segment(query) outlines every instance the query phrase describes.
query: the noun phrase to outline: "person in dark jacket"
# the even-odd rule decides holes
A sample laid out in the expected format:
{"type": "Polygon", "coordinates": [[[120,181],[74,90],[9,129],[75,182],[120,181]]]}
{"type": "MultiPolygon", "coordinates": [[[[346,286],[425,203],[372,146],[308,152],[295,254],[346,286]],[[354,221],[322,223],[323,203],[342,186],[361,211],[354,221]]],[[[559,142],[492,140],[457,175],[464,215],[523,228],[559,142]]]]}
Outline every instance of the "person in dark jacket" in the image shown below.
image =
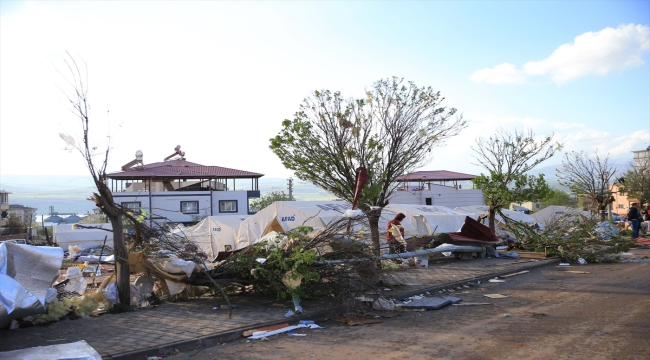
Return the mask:
{"type": "Polygon", "coordinates": [[[640,212],[638,208],[638,203],[632,203],[630,208],[628,210],[627,214],[628,222],[632,230],[632,239],[636,239],[639,235],[639,231],[641,216],[640,212]]]}

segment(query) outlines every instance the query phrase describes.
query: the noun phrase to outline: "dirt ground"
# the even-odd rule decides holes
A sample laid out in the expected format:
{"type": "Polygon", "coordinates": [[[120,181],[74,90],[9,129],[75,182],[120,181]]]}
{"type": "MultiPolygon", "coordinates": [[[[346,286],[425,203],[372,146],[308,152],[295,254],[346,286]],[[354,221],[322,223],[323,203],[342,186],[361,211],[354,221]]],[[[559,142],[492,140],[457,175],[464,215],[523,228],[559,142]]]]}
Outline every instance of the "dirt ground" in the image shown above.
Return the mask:
{"type": "Polygon", "coordinates": [[[267,341],[242,339],[216,346],[187,352],[166,358],[171,360],[210,359],[470,359],[650,359],[650,249],[634,249],[634,255],[626,262],[565,267],[553,266],[533,270],[528,273],[507,278],[505,283],[484,283],[477,289],[459,289],[453,295],[462,298],[463,302],[488,303],[492,305],[448,306],[440,310],[414,311],[401,311],[399,316],[372,325],[350,326],[330,320],[318,322],[326,328],[317,330],[301,329],[294,331],[307,336],[297,337],[283,334],[270,337],[267,341]],[[509,297],[501,299],[490,299],[484,294],[501,294],[509,297]]]}

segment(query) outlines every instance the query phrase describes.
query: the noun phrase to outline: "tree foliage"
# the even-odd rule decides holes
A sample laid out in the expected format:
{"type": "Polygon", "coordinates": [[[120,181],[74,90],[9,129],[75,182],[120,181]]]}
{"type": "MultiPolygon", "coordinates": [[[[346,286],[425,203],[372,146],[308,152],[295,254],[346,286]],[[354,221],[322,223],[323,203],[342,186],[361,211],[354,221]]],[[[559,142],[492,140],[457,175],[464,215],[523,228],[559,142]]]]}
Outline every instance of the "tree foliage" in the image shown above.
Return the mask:
{"type": "Polygon", "coordinates": [[[252,209],[256,209],[256,211],[262,210],[276,201],[287,201],[291,200],[288,195],[281,191],[272,191],[263,195],[259,198],[254,200],[250,203],[252,209]]]}
{"type": "Polygon", "coordinates": [[[394,78],[376,81],[366,93],[365,99],[344,98],[340,93],[327,90],[315,91],[311,97],[305,99],[292,119],[283,120],[280,133],[270,140],[270,148],[279,157],[286,168],[293,170],[299,179],[311,182],[339,198],[353,202],[355,190],[357,168],[365,167],[370,177],[360,196],[358,206],[368,217],[375,251],[378,252],[379,242],[378,222],[381,210],[388,202],[388,197],[396,190],[395,178],[418,167],[428,160],[431,150],[467,126],[461,115],[456,115],[456,109],[442,106],[443,96],[429,87],[418,87],[413,83],[394,78]]]}
{"type": "Polygon", "coordinates": [[[511,203],[519,203],[538,200],[546,197],[550,190],[542,174],[537,176],[525,174],[535,167],[552,156],[561,148],[561,144],[554,142],[552,136],[547,136],[537,140],[531,129],[527,132],[515,130],[512,134],[502,129],[492,136],[478,139],[474,151],[478,164],[488,171],[488,175],[482,174],[473,180],[474,185],[483,191],[485,202],[489,209],[489,227],[494,230],[496,214],[511,203]]]}
{"type": "Polygon", "coordinates": [[[639,200],[639,204],[642,205],[650,202],[650,158],[644,158],[636,164],[632,163],[625,172],[618,180],[619,190],[622,193],[626,194],[628,198],[634,198],[639,200]]]}
{"type": "Polygon", "coordinates": [[[561,185],[567,186],[575,193],[586,197],[600,214],[601,221],[605,221],[605,213],[608,205],[614,201],[610,185],[615,178],[616,172],[616,168],[609,162],[608,155],[603,159],[599,157],[596,152],[593,156],[589,156],[585,151],[566,153],[561,166],[557,168],[556,173],[561,185]]]}
{"type": "Polygon", "coordinates": [[[578,204],[577,199],[572,198],[570,194],[562,190],[551,188],[546,198],[541,201],[541,207],[544,208],[553,205],[559,206],[563,206],[576,207],[578,204]]]}

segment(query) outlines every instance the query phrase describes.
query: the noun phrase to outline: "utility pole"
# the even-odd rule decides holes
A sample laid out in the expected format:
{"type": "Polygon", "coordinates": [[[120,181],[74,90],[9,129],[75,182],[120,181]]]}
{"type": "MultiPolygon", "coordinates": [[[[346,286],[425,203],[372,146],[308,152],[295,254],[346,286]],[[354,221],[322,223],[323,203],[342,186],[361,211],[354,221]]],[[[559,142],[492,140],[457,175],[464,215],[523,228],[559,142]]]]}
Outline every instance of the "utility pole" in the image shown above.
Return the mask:
{"type": "Polygon", "coordinates": [[[288,192],[289,200],[291,201],[295,200],[293,198],[293,180],[294,179],[290,178],[288,180],[288,192]]]}

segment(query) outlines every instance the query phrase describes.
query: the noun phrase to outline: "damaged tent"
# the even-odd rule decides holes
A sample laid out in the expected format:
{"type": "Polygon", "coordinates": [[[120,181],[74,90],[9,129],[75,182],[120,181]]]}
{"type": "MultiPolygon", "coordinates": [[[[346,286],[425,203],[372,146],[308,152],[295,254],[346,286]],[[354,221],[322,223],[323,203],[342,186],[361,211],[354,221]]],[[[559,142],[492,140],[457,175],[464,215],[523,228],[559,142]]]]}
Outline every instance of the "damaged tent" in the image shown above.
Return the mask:
{"type": "Polygon", "coordinates": [[[61,248],[66,249],[70,246],[76,245],[80,248],[85,248],[97,245],[102,245],[106,236],[106,245],[113,248],[113,240],[112,225],[109,223],[104,223],[102,224],[81,224],[85,227],[94,227],[94,229],[88,229],[79,227],[78,224],[58,224],[53,227],[53,241],[58,244],[61,248]]]}
{"type": "MultiPolygon", "coordinates": [[[[505,209],[501,209],[501,212],[510,219],[525,224],[532,225],[537,222],[535,218],[531,215],[526,214],[522,212],[511,210],[505,209]]],[[[478,216],[489,213],[489,207],[484,205],[474,205],[472,206],[456,207],[455,210],[459,210],[465,211],[476,214],[478,216]]],[[[504,223],[503,219],[500,215],[496,215],[495,220],[499,223],[504,223]]]]}
{"type": "Polygon", "coordinates": [[[287,232],[301,226],[310,226],[316,231],[326,228],[326,223],[320,218],[290,205],[291,201],[277,201],[241,222],[239,229],[239,236],[236,242],[235,250],[241,249],[256,243],[264,236],[273,231],[280,233],[287,232]]]}
{"type": "Polygon", "coordinates": [[[213,261],[218,257],[220,253],[232,252],[235,248],[241,223],[249,217],[246,215],[224,215],[220,216],[208,216],[195,225],[182,230],[182,234],[191,241],[197,244],[202,251],[208,255],[208,260],[213,261]]]}
{"type": "Polygon", "coordinates": [[[579,220],[583,217],[586,219],[592,218],[592,214],[586,211],[580,210],[573,208],[565,206],[561,206],[551,205],[532,214],[532,217],[535,218],[538,223],[544,226],[562,220],[574,221],[579,220]]]}
{"type": "MultiPolygon", "coordinates": [[[[277,201],[242,222],[239,231],[239,236],[236,247],[237,250],[258,242],[263,237],[274,231],[278,233],[283,233],[303,225],[312,227],[315,233],[322,230],[328,225],[343,218],[346,211],[352,208],[351,204],[345,201],[277,201]]],[[[382,233],[386,231],[387,224],[398,212],[385,208],[379,220],[379,229],[382,233]]],[[[409,222],[403,222],[406,238],[418,235],[417,228],[409,222]]],[[[354,232],[361,231],[368,231],[367,224],[357,223],[350,230],[354,232]]]]}
{"type": "Polygon", "coordinates": [[[431,235],[435,230],[435,233],[443,233],[459,231],[465,222],[465,218],[469,216],[475,219],[479,216],[473,212],[469,212],[462,210],[458,210],[443,206],[439,206],[412,204],[389,204],[383,210],[395,213],[404,213],[409,221],[417,230],[418,235],[422,236],[431,235]]]}

